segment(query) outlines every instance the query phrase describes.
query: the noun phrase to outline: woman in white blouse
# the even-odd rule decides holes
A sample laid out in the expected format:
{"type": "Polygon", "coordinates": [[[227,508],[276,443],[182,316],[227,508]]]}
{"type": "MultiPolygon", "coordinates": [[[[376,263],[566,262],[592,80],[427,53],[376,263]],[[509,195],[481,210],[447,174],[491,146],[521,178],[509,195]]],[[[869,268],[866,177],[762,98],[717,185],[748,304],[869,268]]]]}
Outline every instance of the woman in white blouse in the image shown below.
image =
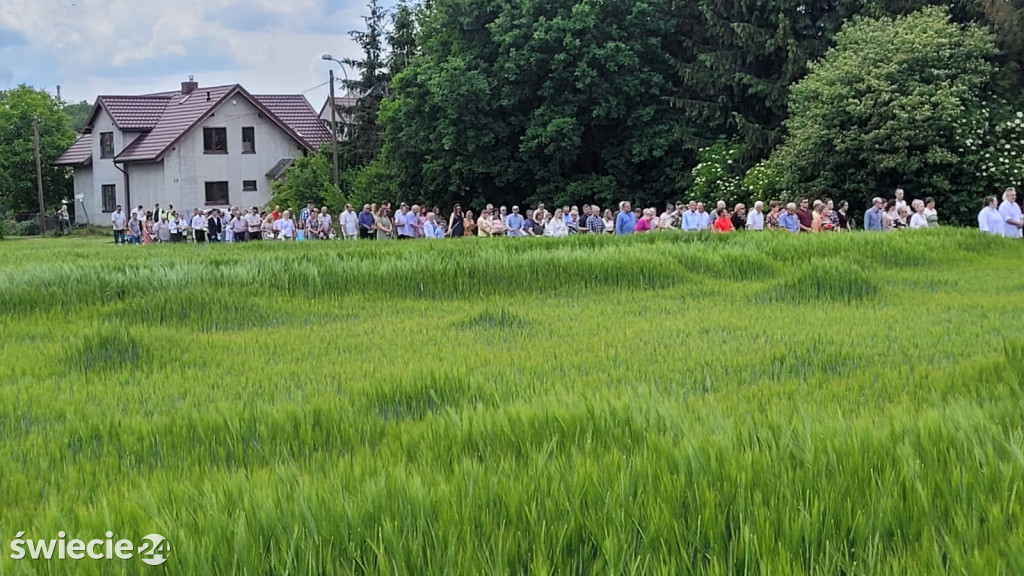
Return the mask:
{"type": "Polygon", "coordinates": [[[283,213],[283,217],[275,223],[275,227],[278,231],[280,240],[292,240],[295,236],[295,224],[291,217],[291,212],[287,210],[283,213]]]}
{"type": "Polygon", "coordinates": [[[912,206],[914,210],[914,213],[911,218],[909,227],[912,229],[927,228],[928,224],[927,218],[924,214],[925,204],[922,200],[917,199],[913,201],[912,206]]]}
{"type": "Polygon", "coordinates": [[[561,208],[556,208],[552,217],[545,228],[545,235],[552,237],[564,237],[568,235],[568,228],[563,219],[563,212],[561,208]]]}
{"type": "Polygon", "coordinates": [[[978,216],[979,229],[983,232],[985,232],[999,236],[1003,235],[1003,227],[1004,221],[997,208],[998,204],[998,199],[994,196],[990,196],[985,199],[985,205],[978,216]]]}
{"type": "Polygon", "coordinates": [[[605,234],[613,234],[615,226],[615,220],[611,210],[610,209],[606,209],[603,216],[603,220],[605,228],[604,231],[605,234]]]}

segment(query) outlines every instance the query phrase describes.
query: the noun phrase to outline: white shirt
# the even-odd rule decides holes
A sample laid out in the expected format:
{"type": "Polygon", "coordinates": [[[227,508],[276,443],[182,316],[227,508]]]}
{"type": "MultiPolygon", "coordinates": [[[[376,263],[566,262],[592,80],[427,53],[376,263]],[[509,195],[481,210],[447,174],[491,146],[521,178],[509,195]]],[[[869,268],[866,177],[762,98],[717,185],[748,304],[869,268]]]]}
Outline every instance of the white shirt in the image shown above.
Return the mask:
{"type": "Polygon", "coordinates": [[[244,219],[247,225],[249,232],[255,233],[260,232],[262,221],[258,214],[254,214],[250,212],[250,213],[245,215],[244,219]]]}
{"type": "Polygon", "coordinates": [[[194,230],[207,230],[207,219],[203,215],[199,214],[193,216],[191,220],[191,228],[194,230]]]}
{"type": "Polygon", "coordinates": [[[660,228],[667,229],[671,227],[671,223],[674,212],[672,213],[665,211],[660,216],[660,228]]]}
{"type": "Polygon", "coordinates": [[[548,224],[545,230],[545,235],[552,237],[564,237],[568,235],[568,228],[562,219],[557,218],[553,218],[548,224]]]}
{"type": "Polygon", "coordinates": [[[357,234],[358,224],[358,218],[355,212],[346,210],[342,214],[340,218],[340,223],[346,236],[354,236],[357,234]]]}
{"type": "Polygon", "coordinates": [[[1004,222],[1003,218],[997,210],[989,206],[985,206],[978,215],[979,230],[996,235],[1003,235],[1003,230],[1004,222]]]}
{"type": "Polygon", "coordinates": [[[172,219],[168,221],[168,228],[171,234],[176,234],[181,227],[177,221],[172,219]]]}
{"type": "Polygon", "coordinates": [[[124,230],[126,222],[125,214],[122,212],[114,212],[111,217],[112,224],[114,230],[124,230]]]}
{"type": "Polygon", "coordinates": [[[919,213],[914,213],[911,218],[910,222],[909,227],[913,229],[920,228],[927,228],[928,226],[927,219],[923,214],[919,213]]]}
{"type": "Polygon", "coordinates": [[[332,219],[329,214],[321,214],[319,218],[319,223],[320,231],[327,232],[331,231],[332,219]]]}
{"type": "Polygon", "coordinates": [[[295,227],[294,226],[294,221],[290,219],[281,219],[276,222],[275,226],[280,233],[282,239],[291,238],[294,236],[295,227]]]}
{"type": "Polygon", "coordinates": [[[1022,229],[1009,223],[1009,219],[1020,223],[1022,219],[1022,212],[1020,206],[1015,203],[1009,202],[1004,200],[999,208],[999,213],[1002,217],[1004,223],[1003,228],[1003,235],[1010,238],[1022,238],[1022,229]]]}
{"type": "Polygon", "coordinates": [[[762,231],[764,228],[764,217],[763,213],[753,209],[747,216],[746,225],[746,230],[753,230],[762,231]]]}

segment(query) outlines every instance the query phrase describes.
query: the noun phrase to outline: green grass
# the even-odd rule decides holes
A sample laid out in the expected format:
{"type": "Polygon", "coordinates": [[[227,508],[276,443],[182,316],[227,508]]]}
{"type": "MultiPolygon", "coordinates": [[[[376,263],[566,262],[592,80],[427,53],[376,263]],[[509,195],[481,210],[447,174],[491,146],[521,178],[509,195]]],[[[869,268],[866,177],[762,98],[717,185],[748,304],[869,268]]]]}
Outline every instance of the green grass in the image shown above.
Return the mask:
{"type": "Polygon", "coordinates": [[[95,239],[57,239],[0,244],[0,574],[246,574],[256,576],[355,574],[462,575],[627,574],[1024,575],[1024,244],[959,229],[879,235],[755,235],[416,242],[120,247],[95,239]],[[155,531],[169,538],[172,556],[160,569],[137,561],[12,561],[7,545],[21,529],[29,539],[100,538],[108,529],[132,541],[155,531]]]}

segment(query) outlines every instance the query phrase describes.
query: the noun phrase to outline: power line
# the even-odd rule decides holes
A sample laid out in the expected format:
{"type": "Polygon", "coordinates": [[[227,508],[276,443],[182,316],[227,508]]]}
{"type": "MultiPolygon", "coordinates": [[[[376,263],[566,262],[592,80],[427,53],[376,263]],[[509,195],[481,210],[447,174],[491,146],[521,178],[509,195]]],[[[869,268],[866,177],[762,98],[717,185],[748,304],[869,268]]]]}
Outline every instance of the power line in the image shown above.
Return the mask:
{"type": "Polygon", "coordinates": [[[302,92],[300,93],[304,95],[310,92],[316,90],[330,83],[330,81],[328,80],[317,85],[302,92]]]}

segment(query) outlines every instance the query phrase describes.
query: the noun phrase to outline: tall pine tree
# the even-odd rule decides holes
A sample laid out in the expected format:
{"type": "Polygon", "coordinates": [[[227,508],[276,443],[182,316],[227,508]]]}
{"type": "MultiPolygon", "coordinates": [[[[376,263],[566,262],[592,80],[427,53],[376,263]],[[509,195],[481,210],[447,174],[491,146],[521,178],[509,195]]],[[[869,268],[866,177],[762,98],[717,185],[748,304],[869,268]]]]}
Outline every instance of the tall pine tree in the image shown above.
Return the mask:
{"type": "Polygon", "coordinates": [[[392,79],[408,67],[416,51],[416,32],[416,16],[413,8],[408,4],[407,0],[401,0],[392,15],[392,25],[387,37],[390,51],[388,59],[389,65],[389,72],[392,79]]]}
{"type": "Polygon", "coordinates": [[[363,17],[365,30],[350,31],[350,35],[363,51],[363,58],[359,60],[347,59],[345,63],[360,73],[358,79],[349,82],[347,86],[358,94],[358,100],[353,112],[353,137],[350,141],[356,166],[366,166],[376,158],[382,148],[382,137],[378,122],[378,114],[381,104],[390,92],[390,77],[385,56],[384,44],[386,37],[386,10],[379,5],[378,0],[370,0],[367,6],[369,13],[363,17]]]}

